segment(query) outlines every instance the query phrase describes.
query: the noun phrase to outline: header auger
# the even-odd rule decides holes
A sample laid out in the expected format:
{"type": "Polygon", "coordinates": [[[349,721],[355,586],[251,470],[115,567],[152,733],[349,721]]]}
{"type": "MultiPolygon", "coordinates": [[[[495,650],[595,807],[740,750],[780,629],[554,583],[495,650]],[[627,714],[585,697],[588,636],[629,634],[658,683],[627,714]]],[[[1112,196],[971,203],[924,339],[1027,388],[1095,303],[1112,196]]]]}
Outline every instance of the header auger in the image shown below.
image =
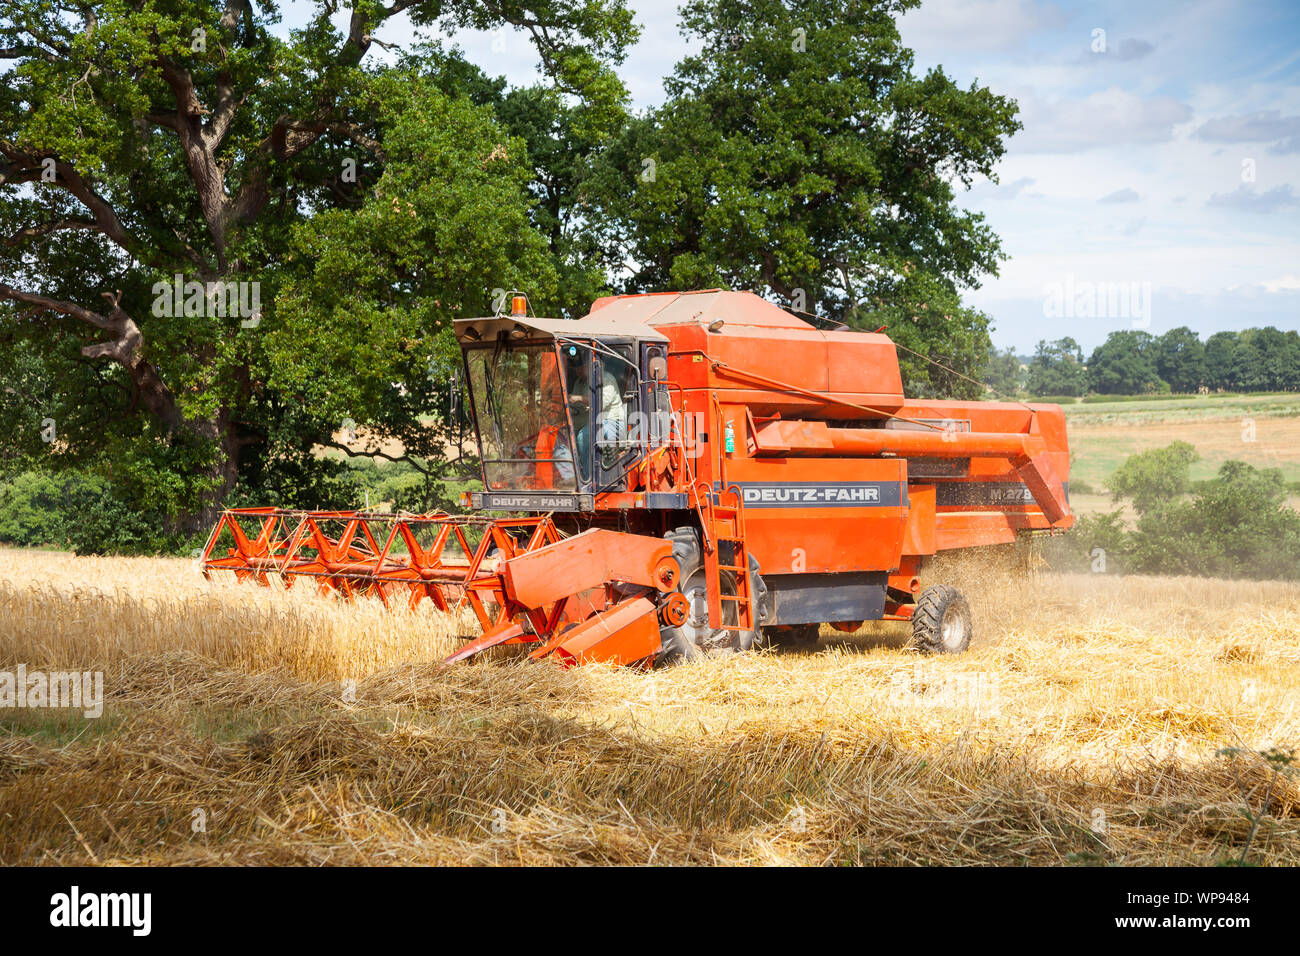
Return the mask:
{"type": "Polygon", "coordinates": [[[427,597],[438,611],[470,606],[484,631],[447,660],[459,660],[501,643],[533,643],[532,658],[552,656],[566,664],[601,661],[640,666],[745,650],[766,641],[807,641],[824,622],[849,631],[872,618],[911,621],[915,643],[924,651],[957,653],[970,643],[972,618],[964,596],[941,582],[922,591],[919,575],[926,560],[940,551],[1014,541],[1020,534],[1061,530],[1074,524],[1066,493],[1069,461],[1063,412],[1057,405],[905,399],[894,345],[884,334],[821,330],[752,294],[711,291],[604,297],[582,319],[567,321],[530,317],[524,297],[512,297],[512,314],[456,321],[482,465],[483,490],[463,497],[472,510],[520,514],[512,518],[244,509],[224,513],[202,554],[204,573],[225,570],[262,583],[312,578],[318,588],[417,608],[427,597]]]}

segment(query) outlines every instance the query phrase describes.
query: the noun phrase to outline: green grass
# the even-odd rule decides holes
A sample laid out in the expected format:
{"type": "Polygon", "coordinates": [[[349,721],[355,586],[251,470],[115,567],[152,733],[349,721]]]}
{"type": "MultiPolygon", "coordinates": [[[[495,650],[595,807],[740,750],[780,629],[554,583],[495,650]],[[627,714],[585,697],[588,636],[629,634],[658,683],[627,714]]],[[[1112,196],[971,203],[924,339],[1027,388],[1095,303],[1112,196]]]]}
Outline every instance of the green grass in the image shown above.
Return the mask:
{"type": "Polygon", "coordinates": [[[242,741],[269,728],[303,718],[304,714],[300,709],[236,707],[214,705],[194,708],[187,715],[190,728],[196,735],[220,743],[234,743],[242,741]]]}
{"type": "MultiPolygon", "coordinates": [[[[1130,455],[1146,448],[1137,437],[1127,441],[1111,436],[1091,438],[1085,435],[1071,436],[1071,482],[1082,480],[1096,493],[1107,489],[1110,476],[1130,455]]],[[[1294,484],[1300,482],[1300,463],[1255,456],[1245,453],[1229,456],[1208,454],[1202,450],[1202,457],[1192,464],[1189,475],[1193,481],[1207,480],[1216,476],[1222,463],[1232,459],[1245,461],[1260,468],[1279,468],[1287,482],[1294,484]]]]}
{"type": "Polygon", "coordinates": [[[1273,394],[1191,396],[1167,398],[1136,403],[1127,400],[1099,401],[1063,406],[1067,419],[1080,424],[1128,424],[1189,419],[1230,417],[1251,415],[1257,417],[1288,416],[1300,415],[1300,393],[1277,393],[1273,394]]]}
{"type": "Polygon", "coordinates": [[[1158,393],[1156,394],[1126,395],[1105,395],[1099,394],[1089,395],[1081,399],[1082,403],[1089,404],[1115,402],[1139,402],[1168,400],[1178,397],[1192,398],[1199,397],[1190,395],[1176,396],[1171,393],[1158,393]]]}
{"type": "Polygon", "coordinates": [[[73,709],[30,708],[0,710],[0,737],[7,736],[27,737],[37,742],[62,747],[67,746],[79,740],[111,737],[118,731],[121,720],[107,715],[96,718],[86,718],[82,711],[73,709]]]}
{"type": "MultiPolygon", "coordinates": [[[[1131,451],[1117,448],[1114,442],[1095,440],[1071,436],[1071,449],[1072,457],[1070,475],[1072,487],[1076,481],[1081,481],[1091,488],[1093,493],[1103,493],[1107,486],[1110,477],[1131,451]]],[[[1076,493],[1070,496],[1073,503],[1080,496],[1076,493]]]]}

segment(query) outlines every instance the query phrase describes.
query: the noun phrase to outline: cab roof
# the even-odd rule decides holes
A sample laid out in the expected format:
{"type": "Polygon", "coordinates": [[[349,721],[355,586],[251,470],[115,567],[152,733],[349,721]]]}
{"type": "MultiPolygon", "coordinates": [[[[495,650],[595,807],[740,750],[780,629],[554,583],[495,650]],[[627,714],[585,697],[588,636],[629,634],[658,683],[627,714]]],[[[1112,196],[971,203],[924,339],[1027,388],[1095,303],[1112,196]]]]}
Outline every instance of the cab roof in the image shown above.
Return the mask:
{"type": "Polygon", "coordinates": [[[665,343],[669,340],[664,334],[643,323],[615,317],[587,317],[577,320],[566,320],[507,315],[501,316],[455,320],[454,329],[459,341],[466,344],[494,342],[501,332],[522,334],[516,337],[631,338],[665,343]]]}
{"type": "Polygon", "coordinates": [[[691,292],[670,292],[602,297],[594,302],[587,318],[605,317],[635,321],[651,327],[694,324],[707,325],[717,319],[723,319],[726,324],[755,327],[799,329],[814,329],[812,325],[774,304],[753,293],[711,289],[691,292]]]}
{"type": "Polygon", "coordinates": [[[659,326],[706,325],[718,319],[734,326],[811,330],[815,327],[753,293],[712,289],[703,291],[654,293],[603,297],[595,301],[587,315],[575,320],[567,320],[507,315],[455,320],[454,327],[458,340],[467,344],[494,341],[501,332],[522,333],[519,337],[542,336],[632,338],[647,341],[668,342],[659,326]]]}

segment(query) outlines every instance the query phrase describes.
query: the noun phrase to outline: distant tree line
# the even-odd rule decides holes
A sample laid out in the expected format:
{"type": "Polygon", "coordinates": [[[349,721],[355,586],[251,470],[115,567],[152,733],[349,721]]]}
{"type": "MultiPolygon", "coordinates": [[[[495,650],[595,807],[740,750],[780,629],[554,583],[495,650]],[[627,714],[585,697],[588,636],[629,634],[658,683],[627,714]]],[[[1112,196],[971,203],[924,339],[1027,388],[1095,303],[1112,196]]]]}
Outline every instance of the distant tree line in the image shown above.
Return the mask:
{"type": "Polygon", "coordinates": [[[1163,393],[1193,393],[1202,389],[1247,392],[1300,390],[1300,334],[1271,327],[1216,332],[1203,342],[1190,328],[1183,326],[1157,336],[1141,330],[1116,330],[1085,360],[1083,350],[1072,337],[1039,342],[1033,356],[1024,360],[1011,349],[992,352],[984,379],[995,391],[1010,395],[1022,390],[1036,396],[1080,396],[1090,393],[1124,395],[1163,393]]]}

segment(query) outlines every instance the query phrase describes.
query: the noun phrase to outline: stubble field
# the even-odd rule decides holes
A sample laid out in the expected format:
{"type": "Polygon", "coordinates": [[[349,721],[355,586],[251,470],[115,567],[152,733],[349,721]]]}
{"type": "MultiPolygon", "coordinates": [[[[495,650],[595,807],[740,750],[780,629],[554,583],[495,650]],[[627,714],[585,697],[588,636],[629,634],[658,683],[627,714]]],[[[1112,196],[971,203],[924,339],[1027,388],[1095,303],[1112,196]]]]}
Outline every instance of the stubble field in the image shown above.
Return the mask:
{"type": "Polygon", "coordinates": [[[1030,573],[991,554],[939,563],[926,577],[962,586],[975,611],[976,642],[966,655],[935,659],[912,652],[899,625],[876,624],[848,637],[826,628],[815,652],[766,651],[648,673],[527,663],[507,656],[443,669],[435,663],[471,629],[469,618],[386,612],[376,601],[347,604],[305,592],[202,581],[192,561],[82,557],[0,549],[0,669],[103,670],[106,702],[98,720],[56,710],[0,709],[0,863],[461,864],[1212,864],[1235,861],[1283,865],[1300,863],[1300,789],[1257,753],[1300,740],[1300,587],[1282,583],[1030,573]]]}

